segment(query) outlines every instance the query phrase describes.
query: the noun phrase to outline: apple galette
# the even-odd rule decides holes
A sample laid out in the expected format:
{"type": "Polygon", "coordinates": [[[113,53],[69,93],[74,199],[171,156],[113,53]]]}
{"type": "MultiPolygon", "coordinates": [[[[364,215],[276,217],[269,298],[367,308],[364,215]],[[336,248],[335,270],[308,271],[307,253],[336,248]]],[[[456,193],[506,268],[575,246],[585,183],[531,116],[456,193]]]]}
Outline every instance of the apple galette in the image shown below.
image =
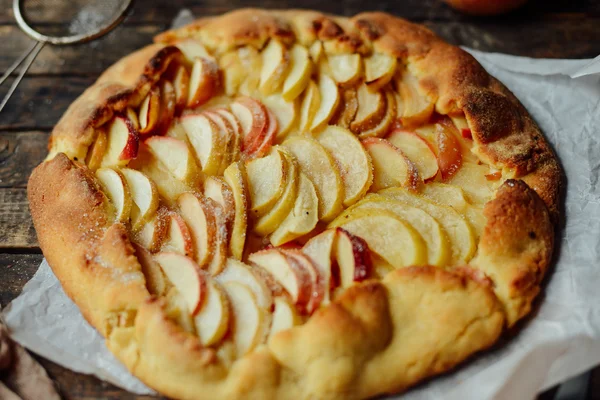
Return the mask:
{"type": "Polygon", "coordinates": [[[364,13],[348,19],[309,11],[241,10],[217,17],[203,18],[186,27],[160,34],[155,43],[115,63],[71,105],[52,133],[49,158],[35,170],[28,184],[32,215],[43,252],[65,290],[93,326],[105,337],[108,348],[142,381],[166,395],[184,399],[282,398],[291,399],[350,399],[402,391],[428,377],[447,371],[474,353],[488,347],[530,311],[551,258],[560,182],[559,165],[539,129],[518,100],[465,52],[440,40],[426,28],[382,13],[364,13]]]}

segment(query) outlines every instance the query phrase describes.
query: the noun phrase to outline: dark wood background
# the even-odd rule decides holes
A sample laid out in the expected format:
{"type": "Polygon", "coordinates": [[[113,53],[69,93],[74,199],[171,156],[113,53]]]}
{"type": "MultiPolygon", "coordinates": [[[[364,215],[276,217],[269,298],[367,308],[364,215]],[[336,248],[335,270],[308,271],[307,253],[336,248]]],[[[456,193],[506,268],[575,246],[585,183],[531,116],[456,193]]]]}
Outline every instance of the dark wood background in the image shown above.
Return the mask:
{"type": "MultiPolygon", "coordinates": [[[[455,12],[439,0],[329,0],[267,1],[223,0],[138,0],[124,24],[107,36],[93,43],[63,48],[46,46],[42,51],[0,117],[0,305],[6,305],[19,294],[23,286],[33,275],[42,259],[28,209],[26,187],[30,171],[45,158],[48,134],[68,105],[113,62],[151,41],[153,35],[166,29],[181,8],[188,8],[197,16],[219,14],[235,8],[249,6],[270,8],[299,7],[346,15],[352,15],[363,10],[382,10],[424,24],[452,43],[486,51],[534,57],[559,58],[590,58],[600,54],[600,0],[532,0],[522,9],[501,17],[473,18],[455,12]]],[[[74,373],[49,361],[39,359],[56,381],[65,399],[144,399],[149,397],[132,395],[92,377],[74,373]]],[[[30,43],[30,39],[23,34],[15,23],[11,6],[13,0],[0,0],[0,72],[6,70],[30,43]]],[[[86,0],[43,0],[57,3],[52,12],[42,16],[49,29],[66,22],[61,18],[60,3],[68,3],[73,8],[86,0]]],[[[600,370],[593,372],[588,391],[590,399],[600,399],[600,370]]],[[[548,400],[554,397],[555,390],[550,390],[540,397],[548,400]]],[[[4,96],[13,78],[0,89],[0,98],[4,96]]]]}

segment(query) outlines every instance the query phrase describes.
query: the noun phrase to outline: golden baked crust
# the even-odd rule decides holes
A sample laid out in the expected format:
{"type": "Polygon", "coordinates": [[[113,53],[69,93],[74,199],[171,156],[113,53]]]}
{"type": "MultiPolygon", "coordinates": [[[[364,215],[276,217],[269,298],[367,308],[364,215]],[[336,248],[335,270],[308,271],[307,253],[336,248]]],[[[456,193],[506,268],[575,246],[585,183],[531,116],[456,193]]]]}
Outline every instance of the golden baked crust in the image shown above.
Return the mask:
{"type": "Polygon", "coordinates": [[[505,327],[510,327],[529,312],[553,253],[554,224],[559,216],[560,169],[557,160],[534,121],[510,91],[490,75],[465,51],[441,41],[429,29],[383,13],[362,13],[350,19],[309,11],[273,11],[244,9],[217,17],[203,18],[186,27],[160,34],[155,43],[117,62],[70,106],[51,134],[49,159],[33,171],[28,188],[31,211],[41,248],[68,295],[77,303],[86,319],[105,337],[109,348],[139,379],[163,393],[180,399],[221,398],[362,398],[401,391],[428,377],[447,371],[474,353],[493,345],[505,327]],[[298,42],[307,46],[320,39],[327,53],[369,53],[372,49],[409,62],[419,81],[420,92],[434,101],[438,114],[464,114],[473,135],[474,151],[480,159],[512,178],[502,184],[484,210],[487,221],[479,242],[479,252],[467,267],[445,270],[427,266],[398,269],[379,281],[367,281],[350,287],[330,304],[318,310],[305,324],[279,333],[271,341],[228,365],[212,349],[203,347],[197,337],[184,331],[167,316],[164,300],[151,296],[124,224],[112,223],[114,211],[91,171],[82,163],[99,127],[128,106],[138,106],[172,60],[183,55],[173,43],[189,37],[199,38],[210,51],[219,54],[246,44],[261,49],[271,37],[286,43],[298,42]]]}

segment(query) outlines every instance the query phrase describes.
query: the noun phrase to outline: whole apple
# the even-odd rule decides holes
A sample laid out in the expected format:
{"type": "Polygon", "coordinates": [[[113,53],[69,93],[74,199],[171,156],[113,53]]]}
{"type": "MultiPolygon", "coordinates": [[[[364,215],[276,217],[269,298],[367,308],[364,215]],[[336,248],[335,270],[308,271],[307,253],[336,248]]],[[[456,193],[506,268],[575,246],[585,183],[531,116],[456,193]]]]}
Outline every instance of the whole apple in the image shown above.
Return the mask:
{"type": "Polygon", "coordinates": [[[465,13],[473,15],[486,15],[486,16],[502,14],[513,10],[525,4],[528,0],[443,0],[448,4],[454,8],[465,13]]]}

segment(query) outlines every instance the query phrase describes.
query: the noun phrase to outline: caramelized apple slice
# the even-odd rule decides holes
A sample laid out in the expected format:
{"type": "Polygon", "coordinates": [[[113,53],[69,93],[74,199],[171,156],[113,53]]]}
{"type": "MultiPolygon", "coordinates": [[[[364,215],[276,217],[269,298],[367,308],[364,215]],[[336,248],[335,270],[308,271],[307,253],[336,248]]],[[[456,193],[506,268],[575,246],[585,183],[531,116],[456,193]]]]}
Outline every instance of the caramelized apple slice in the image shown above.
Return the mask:
{"type": "Polygon", "coordinates": [[[133,247],[134,247],[136,256],[139,262],[146,281],[146,286],[151,295],[161,296],[166,293],[167,286],[166,279],[159,264],[154,259],[151,253],[143,247],[133,242],[133,247]]]}
{"type": "Polygon", "coordinates": [[[285,165],[287,180],[285,188],[281,196],[270,210],[256,221],[253,228],[256,233],[262,236],[265,236],[273,232],[290,211],[294,205],[298,189],[299,171],[299,167],[295,158],[285,151],[283,153],[285,160],[285,165]]]}
{"type": "Polygon", "coordinates": [[[299,128],[302,131],[309,131],[313,123],[313,120],[318,110],[319,110],[321,101],[319,89],[316,83],[311,80],[308,85],[304,93],[300,109],[300,113],[299,128]]]}
{"type": "Polygon", "coordinates": [[[201,114],[197,115],[188,115],[181,118],[181,124],[185,131],[190,144],[194,151],[196,158],[199,160],[202,171],[205,175],[216,175],[219,171],[226,148],[227,144],[218,127],[215,123],[204,115],[201,114]]]}
{"type": "Polygon", "coordinates": [[[302,310],[311,298],[312,282],[310,274],[306,269],[293,258],[287,257],[279,249],[269,249],[250,254],[248,260],[269,273],[285,290],[290,295],[291,301],[302,310]]]}
{"type": "Polygon", "coordinates": [[[137,231],[143,223],[147,222],[150,218],[154,216],[158,208],[159,200],[158,191],[155,184],[147,176],[140,172],[129,168],[123,168],[121,171],[129,187],[134,206],[131,211],[132,230],[137,231]]]}
{"type": "Polygon", "coordinates": [[[356,137],[348,130],[340,127],[332,126],[328,126],[316,137],[319,142],[332,156],[335,160],[340,170],[340,174],[344,185],[344,206],[348,206],[354,203],[364,196],[370,187],[373,181],[373,166],[369,155],[356,137]]]}
{"type": "Polygon", "coordinates": [[[262,309],[270,312],[273,302],[272,293],[262,276],[260,276],[258,272],[250,266],[240,261],[232,259],[228,259],[222,272],[215,277],[217,281],[224,285],[230,282],[236,282],[244,285],[252,291],[259,306],[262,309]]]}
{"type": "Polygon", "coordinates": [[[206,287],[206,291],[204,303],[198,314],[194,318],[194,322],[197,334],[203,346],[211,346],[217,344],[222,341],[229,328],[230,316],[230,309],[229,298],[223,289],[213,279],[207,279],[206,287]]]}
{"type": "Polygon", "coordinates": [[[139,147],[139,138],[131,120],[124,115],[118,114],[113,119],[108,126],[106,151],[101,163],[101,167],[118,166],[123,166],[127,165],[129,161],[137,156],[139,147]]]}
{"type": "Polygon", "coordinates": [[[107,146],[108,142],[106,130],[103,128],[98,129],[96,138],[90,148],[86,157],[86,164],[91,171],[94,171],[100,168],[102,161],[107,150],[107,146]]]}
{"type": "Polygon", "coordinates": [[[275,297],[275,308],[273,314],[273,318],[269,335],[269,339],[279,332],[289,329],[302,323],[302,319],[291,302],[286,297],[275,297]]]}
{"type": "Polygon", "coordinates": [[[190,86],[190,74],[187,69],[187,68],[182,65],[177,67],[174,75],[173,84],[175,92],[175,100],[176,104],[175,109],[175,115],[180,115],[184,108],[186,107],[189,96],[190,86]]]}
{"type": "Polygon", "coordinates": [[[382,195],[421,209],[437,220],[444,230],[451,246],[450,264],[454,265],[463,264],[469,261],[473,256],[476,249],[476,245],[473,231],[470,225],[463,217],[450,207],[439,205],[428,200],[403,188],[389,188],[378,193],[382,195]]]}
{"type": "Polygon", "coordinates": [[[284,100],[290,102],[296,99],[304,90],[309,82],[312,69],[312,63],[309,57],[308,51],[301,45],[295,44],[290,51],[290,69],[286,77],[283,85],[282,94],[284,100]]]}
{"type": "Polygon", "coordinates": [[[344,288],[351,286],[355,282],[359,282],[365,280],[370,276],[372,267],[370,252],[368,245],[362,238],[354,235],[342,228],[337,228],[335,244],[333,250],[339,269],[340,286],[344,288]]]}
{"type": "Polygon", "coordinates": [[[129,219],[132,206],[132,200],[129,187],[126,182],[125,178],[121,172],[111,168],[101,168],[96,171],[96,176],[100,182],[105,193],[113,205],[115,210],[115,219],[119,222],[127,222],[129,219]]]}
{"type": "Polygon", "coordinates": [[[138,116],[139,128],[139,133],[143,135],[151,133],[159,122],[160,110],[160,87],[154,86],[141,103],[138,116]]]}
{"type": "Polygon", "coordinates": [[[285,189],[287,181],[287,167],[285,157],[279,148],[275,147],[267,156],[260,158],[253,159],[246,163],[246,168],[248,180],[248,190],[250,198],[250,210],[254,218],[261,217],[269,211],[281,197],[285,189]]]}
{"type": "Polygon", "coordinates": [[[334,80],[342,87],[347,87],[354,86],[362,78],[363,68],[362,58],[361,58],[360,54],[340,54],[336,55],[329,55],[327,60],[334,80]]]}
{"type": "Polygon", "coordinates": [[[385,92],[386,106],[386,111],[384,116],[382,120],[374,127],[370,129],[361,131],[359,135],[360,138],[375,137],[382,137],[386,135],[390,130],[396,120],[397,115],[396,104],[394,100],[394,94],[389,90],[385,92]]]}
{"type": "Polygon", "coordinates": [[[261,54],[262,58],[262,67],[260,77],[259,90],[265,95],[271,94],[277,91],[282,84],[287,74],[290,63],[290,56],[284,45],[276,39],[271,39],[261,54]]]}
{"type": "Polygon", "coordinates": [[[329,121],[338,107],[340,99],[340,96],[338,88],[335,82],[326,74],[320,74],[318,85],[320,101],[319,107],[313,117],[310,129],[312,131],[320,131],[329,121]]]}
{"type": "Polygon", "coordinates": [[[177,179],[185,183],[194,184],[199,178],[199,170],[194,157],[191,152],[186,142],[171,137],[163,136],[153,136],[144,141],[150,151],[173,175],[177,179]]]}
{"type": "Polygon", "coordinates": [[[397,63],[397,59],[393,56],[382,53],[376,53],[364,59],[365,65],[366,86],[373,92],[378,91],[390,82],[396,71],[397,63]]]}
{"type": "Polygon", "coordinates": [[[291,241],[312,231],[315,227],[318,221],[318,200],[315,188],[313,184],[305,174],[300,172],[298,192],[294,205],[290,212],[275,231],[269,237],[270,241],[275,247],[291,241]]]}
{"type": "Polygon", "coordinates": [[[219,76],[218,65],[212,60],[201,57],[194,58],[194,60],[190,76],[187,103],[187,108],[195,108],[203,104],[212,98],[217,93],[219,85],[219,76]]]}
{"type": "Polygon", "coordinates": [[[313,64],[318,65],[321,60],[322,56],[323,58],[324,52],[323,45],[321,41],[317,40],[309,47],[309,53],[312,60],[313,64]]]}
{"type": "Polygon", "coordinates": [[[233,316],[232,338],[236,349],[237,357],[242,357],[256,347],[263,339],[266,331],[267,332],[265,314],[261,311],[251,290],[244,285],[234,282],[230,282],[224,285],[224,286],[230,302],[233,316]]]}
{"type": "Polygon", "coordinates": [[[438,171],[438,161],[435,154],[427,142],[415,132],[401,129],[395,129],[386,139],[403,152],[415,165],[422,179],[426,181],[436,176],[438,171]]]}
{"type": "Polygon", "coordinates": [[[216,242],[216,224],[214,210],[205,198],[189,193],[183,193],[177,200],[181,215],[191,231],[191,236],[193,240],[193,245],[195,249],[195,254],[194,258],[201,267],[206,267],[212,259],[215,250],[216,242]]]}
{"type": "Polygon", "coordinates": [[[243,162],[239,161],[230,165],[224,172],[224,179],[231,189],[233,194],[235,206],[235,212],[231,236],[229,245],[229,249],[232,256],[237,259],[241,259],[243,254],[246,239],[247,223],[248,198],[246,185],[247,179],[245,167],[243,162]]]}
{"type": "Polygon", "coordinates": [[[329,229],[311,238],[303,247],[301,251],[305,254],[312,260],[315,267],[316,267],[323,282],[324,289],[322,304],[325,305],[330,302],[330,292],[334,285],[332,273],[332,264],[333,248],[336,235],[336,229],[329,229]]]}
{"type": "Polygon", "coordinates": [[[429,120],[434,110],[435,103],[429,99],[427,95],[420,90],[419,81],[414,75],[407,70],[405,70],[396,75],[396,84],[397,90],[402,99],[403,109],[403,113],[400,118],[404,128],[410,129],[417,126],[422,125],[429,120]]]}
{"type": "Polygon", "coordinates": [[[447,181],[461,168],[462,162],[462,154],[460,149],[460,145],[457,138],[450,132],[447,132],[448,128],[441,124],[436,124],[436,137],[438,166],[443,180],[447,181]]]}
{"type": "Polygon", "coordinates": [[[373,183],[371,187],[371,191],[377,191],[388,187],[401,186],[416,189],[420,179],[415,165],[397,148],[388,141],[384,139],[376,138],[369,138],[362,141],[363,145],[369,154],[373,163],[373,183]]]}
{"type": "Polygon", "coordinates": [[[350,125],[350,129],[357,134],[375,127],[382,121],[385,116],[387,109],[387,105],[385,95],[380,92],[372,92],[367,88],[366,84],[361,84],[357,90],[358,109],[354,118],[350,125]]]}
{"type": "Polygon", "coordinates": [[[342,91],[340,103],[336,112],[330,121],[330,125],[337,125],[345,128],[349,128],[356,115],[358,108],[358,101],[357,92],[355,88],[349,88],[342,91]]]}
{"type": "Polygon", "coordinates": [[[346,215],[333,221],[330,227],[339,226],[366,241],[370,249],[396,268],[404,267],[412,265],[421,265],[427,263],[427,251],[425,241],[414,228],[389,211],[381,209],[364,209],[353,212],[350,216],[346,215]]]}
{"type": "Polygon", "coordinates": [[[340,175],[339,169],[332,157],[318,141],[306,136],[293,136],[286,140],[282,145],[297,159],[301,171],[307,175],[314,185],[319,199],[319,219],[325,221],[331,221],[341,210],[344,197],[344,187],[340,175]]]}
{"type": "Polygon", "coordinates": [[[214,61],[214,59],[202,44],[200,41],[193,39],[183,39],[173,44],[180,49],[183,54],[186,62],[190,65],[194,63],[197,58],[203,58],[214,61]]]}
{"type": "Polygon", "coordinates": [[[179,293],[185,300],[189,310],[192,316],[196,315],[202,307],[205,296],[207,278],[201,269],[193,260],[180,254],[172,252],[162,252],[155,255],[154,257],[171,283],[175,286],[179,293]]]}
{"type": "Polygon", "coordinates": [[[160,111],[157,123],[151,133],[155,135],[164,135],[169,129],[174,118],[177,104],[177,99],[175,89],[170,81],[163,81],[160,85],[160,111]]]}

